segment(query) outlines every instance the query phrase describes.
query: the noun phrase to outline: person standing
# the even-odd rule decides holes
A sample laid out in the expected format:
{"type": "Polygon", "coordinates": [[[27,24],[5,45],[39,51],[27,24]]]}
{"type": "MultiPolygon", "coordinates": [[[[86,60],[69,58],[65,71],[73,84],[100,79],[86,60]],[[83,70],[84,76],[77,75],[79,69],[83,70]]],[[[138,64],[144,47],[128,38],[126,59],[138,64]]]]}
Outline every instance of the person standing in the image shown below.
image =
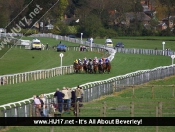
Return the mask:
{"type": "Polygon", "coordinates": [[[48,42],[46,45],[46,50],[48,50],[49,49],[48,42]]]}
{"type": "Polygon", "coordinates": [[[71,93],[71,106],[74,107],[75,107],[75,103],[76,99],[75,90],[73,89],[71,93]]]}
{"type": "Polygon", "coordinates": [[[34,101],[35,111],[35,115],[36,117],[40,117],[40,115],[41,103],[39,99],[39,97],[38,99],[36,95],[33,96],[34,101]]]}
{"type": "Polygon", "coordinates": [[[62,93],[64,94],[63,100],[64,106],[64,111],[67,111],[68,109],[68,98],[69,100],[68,91],[66,88],[67,87],[63,87],[62,93]]]}
{"type": "Polygon", "coordinates": [[[57,97],[58,109],[60,113],[62,113],[62,109],[63,101],[63,93],[61,92],[60,91],[58,87],[54,95],[54,97],[57,97]]]}
{"type": "Polygon", "coordinates": [[[67,88],[68,92],[68,103],[67,101],[68,105],[68,111],[70,111],[71,103],[72,93],[71,95],[72,90],[69,88],[67,88]]]}
{"type": "Polygon", "coordinates": [[[42,116],[47,117],[47,111],[46,98],[45,98],[43,93],[42,95],[41,93],[40,98],[43,102],[44,103],[42,108],[42,112],[41,115],[44,115],[42,116]]]}
{"type": "Polygon", "coordinates": [[[79,86],[78,86],[75,92],[76,98],[76,102],[79,102],[77,101],[81,102],[81,96],[82,92],[79,86]]]}

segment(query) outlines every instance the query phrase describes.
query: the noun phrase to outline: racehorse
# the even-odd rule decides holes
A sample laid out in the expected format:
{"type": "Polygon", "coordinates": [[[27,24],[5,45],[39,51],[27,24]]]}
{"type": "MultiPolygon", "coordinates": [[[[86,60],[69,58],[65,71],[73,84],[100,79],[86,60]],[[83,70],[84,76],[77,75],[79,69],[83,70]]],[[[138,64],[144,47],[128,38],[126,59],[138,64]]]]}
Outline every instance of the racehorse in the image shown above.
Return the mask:
{"type": "Polygon", "coordinates": [[[83,64],[83,69],[85,72],[86,74],[88,71],[88,67],[85,61],[83,64]]]}
{"type": "Polygon", "coordinates": [[[80,74],[82,67],[80,64],[76,63],[74,63],[74,72],[77,73],[79,72],[80,74]]]}
{"type": "Polygon", "coordinates": [[[92,62],[88,62],[87,69],[88,67],[88,73],[93,73],[93,63],[92,62]]]}
{"type": "Polygon", "coordinates": [[[102,65],[103,69],[103,73],[107,71],[108,73],[108,75],[111,69],[111,64],[109,63],[103,63],[102,65]]]}
{"type": "Polygon", "coordinates": [[[100,73],[104,73],[103,64],[100,64],[99,62],[98,67],[98,72],[100,73]]]}
{"type": "Polygon", "coordinates": [[[95,74],[98,70],[98,63],[94,62],[93,63],[93,71],[95,74]]]}

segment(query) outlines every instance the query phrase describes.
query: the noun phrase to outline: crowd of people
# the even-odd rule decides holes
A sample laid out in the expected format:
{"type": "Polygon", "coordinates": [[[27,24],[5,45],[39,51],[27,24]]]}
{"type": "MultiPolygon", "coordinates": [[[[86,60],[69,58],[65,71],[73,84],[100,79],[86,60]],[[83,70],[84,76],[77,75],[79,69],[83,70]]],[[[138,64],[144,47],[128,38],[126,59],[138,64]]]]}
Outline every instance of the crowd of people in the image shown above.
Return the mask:
{"type": "MultiPolygon", "coordinates": [[[[79,86],[77,86],[77,88],[72,90],[72,89],[64,87],[63,86],[63,90],[60,90],[58,87],[54,95],[57,99],[58,104],[57,108],[58,106],[58,110],[61,114],[64,110],[64,112],[70,112],[71,107],[73,108],[75,107],[75,103],[79,101],[79,102],[83,102],[83,96],[84,92],[82,88],[79,86]]],[[[82,105],[83,104],[79,105],[82,106],[82,105]]]]}
{"type": "MultiPolygon", "coordinates": [[[[57,89],[55,93],[54,94],[55,99],[56,97],[56,102],[52,102],[52,107],[53,105],[54,109],[61,113],[66,112],[70,113],[71,108],[74,108],[72,109],[75,113],[74,109],[77,101],[82,102],[83,102],[83,97],[84,93],[83,89],[79,86],[78,85],[76,89],[72,89],[64,86],[62,90],[58,88],[57,89]]],[[[35,109],[35,116],[38,117],[47,117],[48,115],[48,110],[47,108],[48,106],[51,107],[51,104],[46,104],[46,99],[44,95],[44,94],[39,95],[41,96],[34,95],[33,98],[35,109]]],[[[82,107],[84,105],[80,103],[79,106],[80,107],[82,107]]]]}

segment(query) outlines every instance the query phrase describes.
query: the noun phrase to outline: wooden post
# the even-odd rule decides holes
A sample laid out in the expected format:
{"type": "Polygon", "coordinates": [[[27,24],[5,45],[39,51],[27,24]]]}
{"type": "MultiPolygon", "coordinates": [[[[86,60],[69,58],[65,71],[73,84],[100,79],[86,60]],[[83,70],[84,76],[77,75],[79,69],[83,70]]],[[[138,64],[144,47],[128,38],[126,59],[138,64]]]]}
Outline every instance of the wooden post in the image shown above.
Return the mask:
{"type": "Polygon", "coordinates": [[[152,91],[152,99],[154,99],[154,86],[151,87],[152,91]]]}
{"type": "Polygon", "coordinates": [[[80,111],[79,106],[79,100],[76,105],[76,117],[80,116],[79,115],[79,109],[80,111]]]}
{"type": "Polygon", "coordinates": [[[103,117],[106,117],[106,102],[103,102],[103,117]]]}
{"type": "MultiPolygon", "coordinates": [[[[100,111],[100,117],[102,117],[103,111],[103,106],[100,111]]],[[[102,126],[99,126],[99,132],[102,132],[102,126]]]]}
{"type": "Polygon", "coordinates": [[[172,98],[174,98],[174,84],[172,87],[172,98]]]}
{"type": "Polygon", "coordinates": [[[134,117],[134,102],[130,102],[131,113],[131,117],[134,117]]]}
{"type": "MultiPolygon", "coordinates": [[[[157,105],[156,108],[156,117],[159,117],[159,110],[157,105]]],[[[158,132],[158,126],[156,126],[156,132],[158,132]]]]}
{"type": "MultiPolygon", "coordinates": [[[[55,110],[53,106],[51,107],[50,108],[50,114],[47,116],[51,117],[54,117],[55,110]]],[[[50,128],[50,132],[54,132],[54,126],[51,126],[50,128]]]]}
{"type": "Polygon", "coordinates": [[[135,98],[135,90],[133,85],[132,88],[132,98],[135,98]]]}
{"type": "Polygon", "coordinates": [[[34,104],[30,103],[30,107],[29,116],[32,117],[33,117],[33,105],[34,104]]]}
{"type": "MultiPolygon", "coordinates": [[[[100,111],[100,117],[106,117],[106,102],[103,102],[102,104],[103,106],[100,111]]],[[[102,132],[102,126],[99,126],[99,132],[102,132]]]]}
{"type": "Polygon", "coordinates": [[[162,102],[159,102],[159,117],[162,117],[162,102]]]}

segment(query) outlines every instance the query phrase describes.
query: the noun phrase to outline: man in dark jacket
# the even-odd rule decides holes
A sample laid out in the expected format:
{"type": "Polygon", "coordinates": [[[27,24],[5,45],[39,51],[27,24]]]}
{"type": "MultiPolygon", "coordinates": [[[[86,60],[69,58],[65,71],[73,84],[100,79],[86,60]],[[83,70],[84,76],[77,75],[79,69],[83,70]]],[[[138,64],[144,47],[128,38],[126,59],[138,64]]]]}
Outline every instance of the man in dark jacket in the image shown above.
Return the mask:
{"type": "Polygon", "coordinates": [[[59,112],[62,113],[62,109],[63,101],[63,93],[61,92],[60,91],[58,87],[57,90],[54,95],[56,98],[57,96],[58,108],[59,112]]]}
{"type": "Polygon", "coordinates": [[[71,95],[71,104],[72,102],[71,106],[74,107],[75,105],[76,98],[75,94],[75,90],[72,90],[71,95]]]}

